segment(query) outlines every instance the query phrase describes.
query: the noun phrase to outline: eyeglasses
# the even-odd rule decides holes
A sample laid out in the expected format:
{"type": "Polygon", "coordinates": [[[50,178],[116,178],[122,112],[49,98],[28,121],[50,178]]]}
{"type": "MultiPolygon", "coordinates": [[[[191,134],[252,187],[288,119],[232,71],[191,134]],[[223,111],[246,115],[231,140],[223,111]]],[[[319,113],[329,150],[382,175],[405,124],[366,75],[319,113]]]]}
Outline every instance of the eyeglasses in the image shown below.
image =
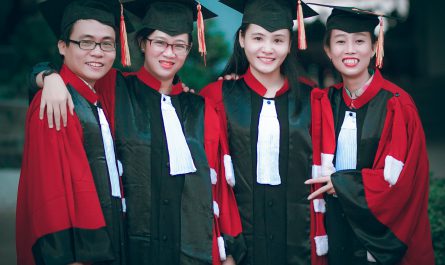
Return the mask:
{"type": "Polygon", "coordinates": [[[172,47],[172,51],[177,55],[183,55],[187,54],[190,50],[191,49],[191,45],[183,44],[181,43],[177,43],[171,44],[165,41],[156,39],[148,39],[148,38],[145,40],[149,41],[151,47],[155,49],[160,52],[164,52],[170,45],[172,47]]]}
{"type": "Polygon", "coordinates": [[[85,50],[94,50],[98,44],[102,51],[108,52],[115,51],[116,45],[115,43],[110,41],[106,41],[98,43],[94,41],[90,40],[82,40],[78,41],[72,40],[70,38],[69,42],[74,43],[78,45],[80,49],[85,50]]]}

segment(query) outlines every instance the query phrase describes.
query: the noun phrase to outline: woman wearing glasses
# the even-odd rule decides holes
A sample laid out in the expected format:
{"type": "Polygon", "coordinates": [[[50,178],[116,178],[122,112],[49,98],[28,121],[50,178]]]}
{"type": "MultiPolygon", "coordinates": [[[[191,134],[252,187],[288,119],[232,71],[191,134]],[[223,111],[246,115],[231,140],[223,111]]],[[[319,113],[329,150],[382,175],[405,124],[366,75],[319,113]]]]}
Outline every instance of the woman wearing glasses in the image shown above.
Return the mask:
{"type": "MultiPolygon", "coordinates": [[[[182,85],[176,75],[184,64],[192,44],[193,17],[205,17],[212,12],[203,10],[192,0],[187,1],[153,1],[148,9],[142,22],[142,27],[137,33],[137,40],[145,59],[144,64],[137,72],[124,76],[115,70],[111,70],[107,76],[97,83],[96,87],[110,123],[116,143],[117,154],[123,165],[123,183],[127,208],[129,264],[219,264],[226,259],[222,232],[235,237],[240,233],[241,226],[234,198],[224,176],[225,172],[219,156],[221,138],[218,117],[212,106],[200,96],[189,93],[182,93],[182,85]]],[[[52,90],[60,93],[60,87],[52,90]]]]}

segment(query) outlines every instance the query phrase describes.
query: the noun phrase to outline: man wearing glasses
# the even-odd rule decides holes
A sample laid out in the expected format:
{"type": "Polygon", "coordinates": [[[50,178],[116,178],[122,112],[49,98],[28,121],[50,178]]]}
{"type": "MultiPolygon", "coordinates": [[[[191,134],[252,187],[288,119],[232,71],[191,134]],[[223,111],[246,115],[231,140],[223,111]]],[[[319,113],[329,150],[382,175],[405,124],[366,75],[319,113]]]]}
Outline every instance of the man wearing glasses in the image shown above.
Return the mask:
{"type": "MultiPolygon", "coordinates": [[[[59,131],[48,128],[48,120],[39,120],[39,110],[42,91],[37,93],[28,110],[26,122],[26,136],[18,194],[16,226],[17,242],[17,262],[22,265],[45,264],[105,264],[120,265],[125,264],[123,212],[125,208],[121,186],[119,167],[115,155],[113,141],[109,127],[94,87],[97,80],[103,77],[112,67],[116,54],[116,34],[115,30],[118,26],[115,14],[120,12],[118,1],[81,0],[72,2],[56,0],[43,2],[41,6],[46,19],[59,38],[58,46],[59,52],[63,58],[63,64],[60,73],[72,96],[72,102],[76,110],[73,115],[68,115],[68,124],[59,131]],[[56,18],[59,7],[63,17],[56,18]]],[[[50,70],[38,75],[40,83],[54,71],[50,70]]]]}

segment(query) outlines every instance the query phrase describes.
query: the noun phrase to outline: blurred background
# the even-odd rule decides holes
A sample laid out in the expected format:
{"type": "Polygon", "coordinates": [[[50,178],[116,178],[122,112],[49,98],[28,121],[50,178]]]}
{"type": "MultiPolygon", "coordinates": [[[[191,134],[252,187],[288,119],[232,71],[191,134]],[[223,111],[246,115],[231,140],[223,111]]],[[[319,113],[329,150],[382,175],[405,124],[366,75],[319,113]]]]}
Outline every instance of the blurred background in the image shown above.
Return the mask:
{"type": "MultiPolygon", "coordinates": [[[[312,0],[313,2],[337,5],[353,6],[382,12],[400,19],[385,21],[385,53],[383,75],[409,92],[417,104],[426,134],[430,164],[430,216],[437,264],[445,264],[445,113],[442,109],[442,99],[445,99],[445,89],[441,87],[445,82],[445,40],[444,19],[445,1],[435,0],[426,1],[412,0],[375,0],[371,1],[349,0],[312,0]]],[[[0,249],[0,264],[9,265],[16,265],[14,230],[16,197],[23,147],[25,118],[28,105],[28,93],[30,70],[33,65],[42,61],[50,61],[60,65],[60,59],[56,49],[57,40],[38,12],[36,0],[2,0],[0,12],[0,249]]],[[[214,81],[220,74],[231,52],[235,33],[241,22],[241,15],[214,0],[201,0],[201,3],[220,16],[206,22],[207,66],[203,66],[203,60],[197,52],[197,41],[184,67],[179,75],[188,86],[198,91],[208,83],[214,81]]],[[[306,31],[309,49],[298,54],[302,72],[323,87],[339,81],[339,77],[330,64],[322,49],[322,41],[325,22],[330,10],[317,9],[321,16],[306,21],[306,31]]],[[[143,61],[133,44],[132,51],[133,68],[121,70],[130,71],[138,69],[143,61]]]]}

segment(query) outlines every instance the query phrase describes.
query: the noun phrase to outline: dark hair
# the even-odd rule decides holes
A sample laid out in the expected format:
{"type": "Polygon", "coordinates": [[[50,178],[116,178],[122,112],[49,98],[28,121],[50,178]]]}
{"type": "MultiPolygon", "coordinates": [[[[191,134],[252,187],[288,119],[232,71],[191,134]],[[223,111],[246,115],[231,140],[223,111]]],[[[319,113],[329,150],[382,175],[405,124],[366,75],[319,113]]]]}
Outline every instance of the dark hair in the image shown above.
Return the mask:
{"type": "MultiPolygon", "coordinates": [[[[324,35],[323,42],[324,46],[329,47],[330,47],[330,43],[331,35],[333,29],[328,29],[330,30],[326,30],[324,35]]],[[[375,36],[373,32],[368,31],[370,34],[371,39],[371,43],[373,44],[377,41],[377,37],[375,36]]]]}
{"type": "MultiPolygon", "coordinates": [[[[240,46],[239,39],[239,35],[240,31],[243,37],[250,24],[243,23],[236,33],[235,38],[233,52],[222,74],[223,76],[225,75],[234,73],[238,75],[241,75],[245,73],[249,67],[249,62],[245,54],[244,49],[240,46]]],[[[291,89],[295,89],[299,98],[298,65],[296,52],[297,50],[297,41],[292,30],[289,30],[291,34],[291,44],[290,53],[286,57],[284,61],[280,67],[281,74],[288,79],[289,87],[291,89]]]]}
{"type": "MultiPolygon", "coordinates": [[[[72,32],[75,24],[78,21],[82,19],[78,19],[64,28],[61,33],[59,37],[59,40],[64,42],[67,45],[65,46],[69,46],[71,43],[70,41],[72,32]]],[[[118,34],[118,32],[116,28],[111,26],[113,29],[116,35],[118,34]]],[[[103,23],[97,20],[98,22],[103,23]]],[[[107,25],[108,24],[103,24],[105,25],[107,25]]],[[[119,37],[117,35],[117,38],[116,39],[119,37]]],[[[62,58],[63,60],[63,55],[62,58]]]]}
{"type": "MultiPolygon", "coordinates": [[[[70,24],[62,30],[61,35],[60,33],[59,41],[63,41],[67,47],[71,44],[69,40],[73,30],[75,22],[70,24]]],[[[64,60],[64,55],[60,54],[60,57],[63,62],[64,60]]]]}
{"type": "MultiPolygon", "coordinates": [[[[146,28],[142,28],[142,29],[138,31],[135,37],[136,46],[140,48],[143,41],[156,30],[154,29],[146,28]]],[[[189,44],[192,44],[193,42],[192,34],[190,33],[188,33],[188,38],[189,44]]]]}
{"type": "Polygon", "coordinates": [[[74,26],[75,22],[68,25],[68,26],[63,29],[60,35],[59,40],[60,40],[66,43],[67,46],[69,46],[70,42],[69,43],[70,37],[71,36],[74,26]]]}

